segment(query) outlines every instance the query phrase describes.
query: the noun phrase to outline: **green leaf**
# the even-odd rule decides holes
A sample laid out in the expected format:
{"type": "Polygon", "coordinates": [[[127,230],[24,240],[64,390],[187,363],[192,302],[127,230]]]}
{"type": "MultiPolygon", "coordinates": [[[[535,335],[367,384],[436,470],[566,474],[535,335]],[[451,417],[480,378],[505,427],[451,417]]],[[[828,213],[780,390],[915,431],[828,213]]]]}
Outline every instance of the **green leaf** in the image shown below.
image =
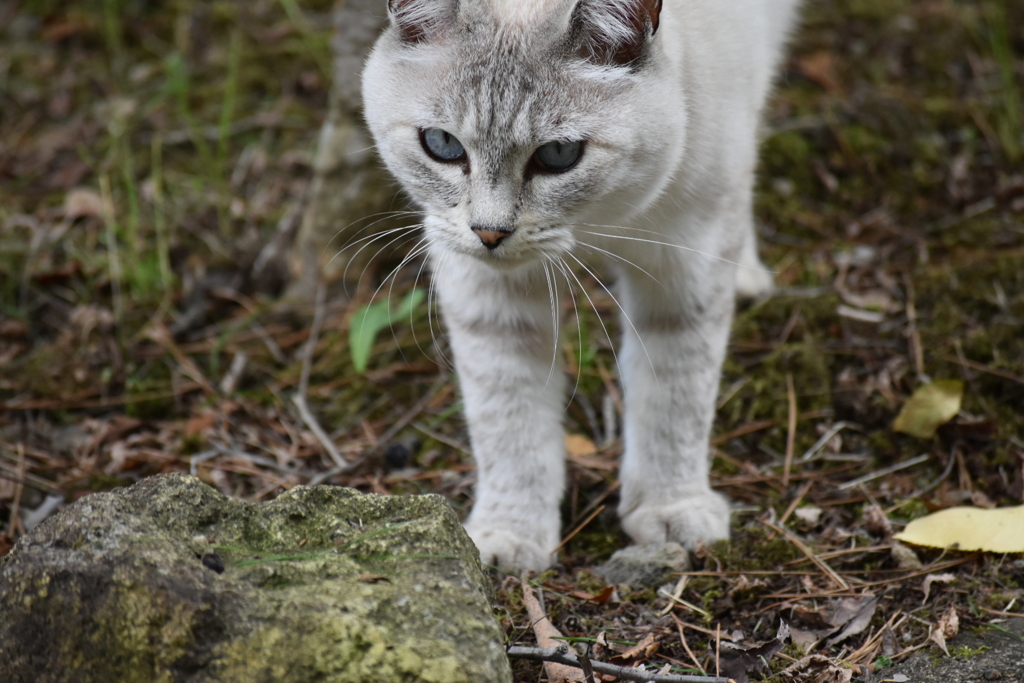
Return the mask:
{"type": "Polygon", "coordinates": [[[364,306],[356,312],[350,323],[349,336],[350,355],[356,372],[363,373],[367,369],[375,340],[380,331],[391,325],[393,321],[408,319],[425,298],[425,291],[420,288],[414,288],[404,298],[397,308],[392,310],[387,299],[364,306]]]}
{"type": "Polygon", "coordinates": [[[933,437],[937,429],[955,416],[960,410],[963,394],[963,383],[958,380],[939,380],[919,387],[903,406],[892,427],[895,431],[926,439],[933,437]]]}
{"type": "Polygon", "coordinates": [[[409,317],[412,313],[424,300],[426,295],[424,290],[420,288],[415,288],[406,295],[401,303],[394,313],[394,317],[401,320],[409,317]]]}

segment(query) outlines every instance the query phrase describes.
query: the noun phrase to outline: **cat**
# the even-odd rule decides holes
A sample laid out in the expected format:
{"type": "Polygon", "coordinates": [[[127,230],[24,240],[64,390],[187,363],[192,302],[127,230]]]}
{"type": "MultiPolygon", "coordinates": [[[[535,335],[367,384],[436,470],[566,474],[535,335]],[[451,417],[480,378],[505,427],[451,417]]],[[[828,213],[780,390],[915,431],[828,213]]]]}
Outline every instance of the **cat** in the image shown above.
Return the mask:
{"type": "Polygon", "coordinates": [[[792,0],[389,0],[390,23],[366,60],[363,75],[364,115],[383,161],[422,211],[425,245],[457,370],[477,472],[475,503],[464,525],[485,562],[511,570],[542,570],[552,565],[560,538],[560,504],[565,482],[564,412],[569,388],[557,349],[561,291],[600,256],[617,279],[611,294],[621,310],[623,337],[618,355],[625,405],[619,514],[623,528],[637,544],[679,543],[688,547],[729,537],[730,505],[709,484],[709,439],[719,381],[737,294],[749,296],[769,291],[774,280],[758,259],[751,210],[760,115],[798,7],[792,0]]]}

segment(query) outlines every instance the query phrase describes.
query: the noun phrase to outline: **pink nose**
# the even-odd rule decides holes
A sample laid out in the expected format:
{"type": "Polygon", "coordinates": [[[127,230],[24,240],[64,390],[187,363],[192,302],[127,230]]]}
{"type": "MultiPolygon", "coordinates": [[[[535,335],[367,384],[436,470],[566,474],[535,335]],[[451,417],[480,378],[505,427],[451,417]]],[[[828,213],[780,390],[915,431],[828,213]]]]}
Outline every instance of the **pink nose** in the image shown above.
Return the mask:
{"type": "Polygon", "coordinates": [[[479,237],[483,245],[489,250],[495,249],[501,242],[505,238],[511,234],[511,231],[497,230],[479,227],[471,227],[472,231],[479,237]]]}

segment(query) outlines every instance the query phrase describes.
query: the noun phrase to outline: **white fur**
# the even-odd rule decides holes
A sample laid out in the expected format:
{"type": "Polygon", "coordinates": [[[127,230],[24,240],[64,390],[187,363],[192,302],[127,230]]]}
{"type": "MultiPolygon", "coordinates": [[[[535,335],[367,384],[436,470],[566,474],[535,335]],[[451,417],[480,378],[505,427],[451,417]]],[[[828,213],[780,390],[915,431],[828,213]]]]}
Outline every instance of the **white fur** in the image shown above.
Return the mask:
{"type": "MultiPolygon", "coordinates": [[[[757,259],[751,207],[759,116],[798,0],[666,0],[645,61],[635,68],[550,57],[568,28],[575,0],[469,0],[460,1],[457,22],[439,39],[412,46],[403,44],[393,30],[383,34],[364,71],[365,114],[384,160],[423,209],[437,286],[457,366],[478,473],[475,507],[465,526],[481,550],[482,560],[513,569],[547,568],[560,535],[559,505],[564,487],[563,415],[567,385],[560,369],[553,304],[569,276],[554,269],[590,267],[602,250],[615,255],[606,262],[616,276],[624,337],[618,357],[626,402],[620,512],[625,530],[639,543],[679,542],[688,545],[729,537],[728,502],[709,487],[708,440],[735,297],[769,290],[772,278],[757,259]],[[587,140],[579,165],[567,173],[524,178],[522,171],[535,148],[549,140],[587,140]],[[439,127],[458,137],[468,151],[470,172],[428,159],[420,146],[417,129],[439,127]],[[515,228],[496,250],[488,252],[470,226],[485,224],[515,228]]],[[[608,36],[624,29],[614,17],[634,0],[581,0],[590,6],[591,30],[608,36]]],[[[453,0],[414,0],[442,5],[453,0]]]]}

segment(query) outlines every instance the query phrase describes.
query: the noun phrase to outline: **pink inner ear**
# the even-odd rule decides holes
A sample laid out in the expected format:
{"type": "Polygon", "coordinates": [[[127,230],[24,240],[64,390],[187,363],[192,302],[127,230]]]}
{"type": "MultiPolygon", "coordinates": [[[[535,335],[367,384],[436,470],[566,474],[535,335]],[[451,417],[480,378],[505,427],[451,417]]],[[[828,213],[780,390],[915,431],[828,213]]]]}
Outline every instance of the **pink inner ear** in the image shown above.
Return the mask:
{"type": "Polygon", "coordinates": [[[388,6],[395,24],[399,31],[402,40],[408,42],[421,42],[426,40],[428,32],[432,24],[436,23],[438,14],[441,10],[438,0],[389,0],[388,6]]]}
{"type": "Polygon", "coordinates": [[[625,41],[601,32],[598,27],[590,27],[592,40],[580,50],[580,57],[618,65],[627,65],[633,63],[642,56],[646,43],[656,32],[660,23],[660,12],[662,8],[662,0],[630,0],[627,4],[626,12],[618,17],[629,36],[625,41]]]}

